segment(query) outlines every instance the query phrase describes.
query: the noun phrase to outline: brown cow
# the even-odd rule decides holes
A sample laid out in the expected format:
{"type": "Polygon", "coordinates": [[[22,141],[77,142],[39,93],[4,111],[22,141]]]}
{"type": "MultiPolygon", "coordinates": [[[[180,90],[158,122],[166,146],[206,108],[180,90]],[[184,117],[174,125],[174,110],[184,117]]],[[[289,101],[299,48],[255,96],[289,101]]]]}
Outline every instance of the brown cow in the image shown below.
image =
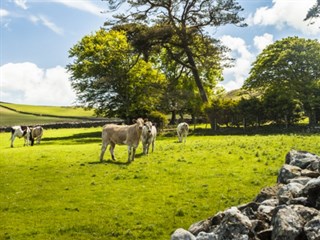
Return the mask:
{"type": "Polygon", "coordinates": [[[37,127],[30,128],[31,132],[30,136],[31,146],[35,145],[34,144],[35,139],[36,140],[38,145],[39,144],[40,144],[41,139],[43,135],[43,128],[40,126],[35,126],[37,127]]]}
{"type": "Polygon", "coordinates": [[[136,120],[134,120],[134,124],[130,125],[123,125],[107,124],[103,127],[102,134],[102,144],[100,158],[100,160],[102,163],[104,154],[108,145],[110,144],[110,151],[112,160],[115,160],[114,153],[114,149],[116,144],[121,145],[128,145],[128,162],[134,161],[136,149],[138,147],[144,123],[144,121],[141,117],[136,120]]]}

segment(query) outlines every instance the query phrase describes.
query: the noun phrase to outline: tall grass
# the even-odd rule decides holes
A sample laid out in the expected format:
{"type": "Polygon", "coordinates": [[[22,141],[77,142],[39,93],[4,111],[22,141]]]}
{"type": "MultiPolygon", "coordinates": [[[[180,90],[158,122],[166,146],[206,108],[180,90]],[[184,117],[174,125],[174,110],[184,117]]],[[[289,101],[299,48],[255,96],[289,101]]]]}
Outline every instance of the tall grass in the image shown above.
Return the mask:
{"type": "Polygon", "coordinates": [[[127,152],[126,146],[117,146],[115,150],[117,162],[112,162],[107,150],[104,165],[99,162],[101,128],[92,128],[88,129],[75,129],[45,130],[43,142],[33,147],[23,147],[23,139],[16,139],[15,148],[10,148],[9,133],[0,133],[0,238],[9,239],[169,239],[172,232],[179,227],[187,228],[193,223],[206,218],[231,206],[251,201],[261,188],[275,184],[277,173],[284,161],[285,154],[292,148],[305,150],[319,154],[319,135],[227,136],[189,136],[186,144],[177,143],[177,137],[161,137],[157,139],[155,152],[146,156],[141,154],[143,147],[139,147],[135,161],[130,164],[126,164],[127,152]]]}

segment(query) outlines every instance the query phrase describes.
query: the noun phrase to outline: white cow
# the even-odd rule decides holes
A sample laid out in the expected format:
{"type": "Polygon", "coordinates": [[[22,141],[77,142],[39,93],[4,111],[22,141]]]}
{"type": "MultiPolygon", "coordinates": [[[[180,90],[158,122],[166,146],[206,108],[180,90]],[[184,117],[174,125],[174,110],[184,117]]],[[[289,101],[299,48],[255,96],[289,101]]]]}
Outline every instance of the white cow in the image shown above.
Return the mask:
{"type": "Polygon", "coordinates": [[[185,144],[186,140],[189,130],[189,125],[185,122],[180,122],[182,123],[178,124],[177,129],[177,133],[179,141],[180,142],[184,142],[185,144]]]}
{"type": "Polygon", "coordinates": [[[11,147],[13,147],[13,143],[16,137],[20,138],[23,137],[24,137],[25,143],[24,141],[24,146],[28,146],[30,143],[30,134],[31,132],[29,127],[25,126],[15,126],[11,127],[11,147]]]}
{"type": "Polygon", "coordinates": [[[39,144],[40,144],[41,139],[43,135],[43,128],[41,126],[37,126],[29,129],[31,130],[30,136],[31,146],[35,145],[34,144],[35,139],[36,140],[38,145],[39,144]]]}
{"type": "Polygon", "coordinates": [[[154,146],[157,134],[157,130],[155,126],[153,125],[151,121],[146,121],[143,127],[142,132],[141,138],[143,147],[143,153],[148,155],[149,151],[150,144],[152,144],[152,153],[154,150],[154,146]]]}
{"type": "Polygon", "coordinates": [[[102,163],[104,154],[108,145],[110,144],[110,151],[112,160],[115,160],[114,153],[114,149],[116,144],[123,145],[123,144],[128,145],[128,163],[134,160],[136,149],[138,147],[141,136],[142,130],[144,124],[144,120],[142,118],[138,118],[140,119],[134,120],[134,124],[130,125],[125,125],[107,124],[103,127],[102,134],[102,144],[100,158],[100,160],[102,163]]]}

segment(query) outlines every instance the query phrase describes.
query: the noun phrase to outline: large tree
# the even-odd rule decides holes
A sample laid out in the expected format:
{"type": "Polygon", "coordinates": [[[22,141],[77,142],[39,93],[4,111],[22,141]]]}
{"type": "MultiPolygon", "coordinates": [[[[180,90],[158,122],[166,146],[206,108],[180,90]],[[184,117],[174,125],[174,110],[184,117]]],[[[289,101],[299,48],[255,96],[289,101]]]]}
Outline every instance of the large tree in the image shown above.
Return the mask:
{"type": "Polygon", "coordinates": [[[69,64],[67,68],[71,74],[71,79],[72,87],[76,90],[79,101],[86,106],[95,109],[97,114],[110,117],[119,117],[127,120],[131,117],[147,113],[153,110],[153,106],[159,102],[166,83],[164,75],[152,67],[152,65],[139,58],[127,40],[126,33],[119,31],[108,31],[101,29],[95,33],[84,37],[75,45],[69,51],[70,57],[73,58],[73,63],[69,64]]]}
{"type": "Polygon", "coordinates": [[[264,94],[271,92],[277,92],[281,91],[292,99],[295,99],[302,103],[303,109],[309,118],[311,125],[315,123],[315,113],[319,107],[320,71],[320,44],[318,40],[311,40],[295,37],[288,37],[274,43],[265,48],[261,54],[259,54],[252,67],[249,78],[245,82],[243,87],[248,89],[261,91],[264,94]]]}
{"type": "MultiPolygon", "coordinates": [[[[133,7],[134,11],[127,14],[123,14],[115,16],[119,21],[113,24],[134,23],[138,22],[147,24],[151,22],[158,26],[163,28],[172,33],[172,37],[167,39],[166,44],[162,43],[162,46],[166,48],[168,54],[178,63],[190,71],[197,87],[201,100],[205,103],[209,102],[209,98],[205,88],[205,83],[207,74],[203,74],[200,71],[203,62],[199,61],[199,51],[195,51],[200,40],[204,52],[209,52],[215,42],[211,37],[207,35],[206,31],[208,27],[214,28],[228,24],[236,24],[240,26],[245,26],[242,22],[244,19],[238,15],[242,10],[241,6],[234,0],[169,0],[165,1],[161,0],[140,0],[138,1],[128,0],[129,5],[133,7]]],[[[106,0],[113,6],[118,6],[125,0],[106,0]]],[[[220,59],[215,58],[217,64],[221,64],[220,59]]],[[[217,78],[220,78],[219,73],[217,78]]]]}

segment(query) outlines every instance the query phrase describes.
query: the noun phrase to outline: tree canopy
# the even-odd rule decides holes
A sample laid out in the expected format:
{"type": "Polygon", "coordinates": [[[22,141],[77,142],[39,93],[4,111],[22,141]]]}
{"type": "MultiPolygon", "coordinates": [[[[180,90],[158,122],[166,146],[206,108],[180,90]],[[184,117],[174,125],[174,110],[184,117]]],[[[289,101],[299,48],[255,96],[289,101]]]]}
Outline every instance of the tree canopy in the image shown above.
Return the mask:
{"type": "MultiPolygon", "coordinates": [[[[132,11],[114,16],[118,20],[108,22],[113,25],[131,23],[140,23],[148,25],[155,26],[162,31],[167,38],[161,40],[161,46],[166,49],[166,53],[177,63],[189,71],[193,79],[200,98],[203,103],[208,103],[209,99],[205,84],[208,76],[216,78],[215,82],[221,80],[222,62],[223,54],[226,48],[217,48],[218,42],[208,35],[206,31],[207,27],[216,28],[228,24],[234,24],[240,26],[246,26],[243,22],[244,18],[238,15],[243,10],[237,2],[233,0],[170,0],[166,1],[160,0],[141,0],[137,1],[129,0],[127,2],[131,7],[132,11]],[[212,66],[214,71],[210,70],[212,66]],[[207,65],[203,67],[206,63],[207,58],[207,65]]],[[[109,4],[110,8],[118,8],[125,0],[106,0],[109,4]]]]}
{"type": "Polygon", "coordinates": [[[66,67],[71,73],[71,79],[72,87],[76,90],[79,101],[89,108],[94,108],[97,114],[112,117],[119,117],[127,119],[131,116],[137,116],[151,111],[154,105],[159,102],[164,88],[166,84],[166,79],[158,70],[154,69],[152,65],[139,58],[127,40],[126,34],[121,31],[107,31],[102,29],[93,34],[85,36],[75,45],[69,51],[70,56],[74,61],[66,67]]]}
{"type": "Polygon", "coordinates": [[[320,106],[319,104],[320,74],[320,43],[316,40],[311,40],[295,37],[288,37],[274,43],[265,48],[261,54],[259,54],[252,67],[249,78],[245,82],[243,88],[260,91],[263,93],[274,92],[281,93],[293,99],[296,99],[302,103],[303,109],[309,117],[311,125],[315,117],[314,114],[320,106]]]}

